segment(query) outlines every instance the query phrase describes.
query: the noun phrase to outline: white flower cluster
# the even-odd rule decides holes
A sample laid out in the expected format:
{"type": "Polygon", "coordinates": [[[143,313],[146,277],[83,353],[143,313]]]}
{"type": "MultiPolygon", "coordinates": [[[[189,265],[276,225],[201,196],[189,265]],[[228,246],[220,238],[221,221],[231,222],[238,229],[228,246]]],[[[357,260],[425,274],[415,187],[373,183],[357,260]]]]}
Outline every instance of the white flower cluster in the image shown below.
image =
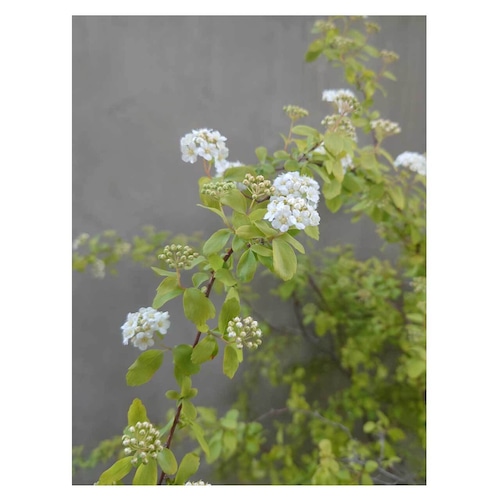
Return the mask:
{"type": "Polygon", "coordinates": [[[261,338],[262,333],[257,322],[250,316],[247,317],[242,319],[240,317],[236,317],[228,322],[227,333],[227,338],[234,340],[237,348],[241,349],[245,346],[252,349],[256,348],[262,343],[261,338]]]}
{"type": "Polygon", "coordinates": [[[187,485],[195,485],[193,486],[202,485],[207,485],[211,486],[211,484],[209,483],[204,482],[203,480],[198,480],[200,481],[195,481],[193,482],[189,481],[184,484],[187,485]]]}
{"type": "Polygon", "coordinates": [[[351,90],[347,89],[340,89],[338,90],[331,89],[327,90],[324,90],[322,94],[322,101],[332,102],[336,105],[339,113],[344,115],[353,112],[359,108],[359,102],[354,94],[351,90]]]}
{"type": "Polygon", "coordinates": [[[126,322],[121,326],[123,338],[123,344],[127,346],[130,339],[132,344],[141,350],[145,350],[154,345],[154,334],[165,335],[170,325],[169,312],[162,312],[150,307],[145,308],[141,307],[138,312],[128,314],[126,322]]]}
{"type": "Polygon", "coordinates": [[[194,130],[181,138],[180,145],[181,145],[182,161],[189,163],[195,163],[199,156],[208,161],[221,161],[227,158],[229,151],[225,144],[227,138],[223,136],[217,131],[205,128],[203,129],[194,130]]]}
{"type": "Polygon", "coordinates": [[[101,259],[97,258],[92,264],[91,269],[92,276],[99,279],[103,279],[105,276],[105,267],[106,269],[105,262],[101,259]]]}
{"type": "Polygon", "coordinates": [[[122,438],[122,443],[124,447],[124,451],[125,455],[130,455],[134,454],[132,461],[132,465],[147,464],[149,458],[156,459],[158,454],[162,451],[163,447],[159,437],[160,433],[150,422],[137,422],[136,424],[127,428],[122,438]]]}
{"type": "Polygon", "coordinates": [[[426,175],[426,160],[425,156],[415,152],[404,152],[396,158],[394,163],[395,167],[404,167],[416,172],[422,175],[426,175]]]}
{"type": "Polygon", "coordinates": [[[81,246],[87,242],[90,237],[91,236],[87,233],[81,233],[73,242],[73,250],[76,250],[81,246]]]}
{"type": "Polygon", "coordinates": [[[275,189],[275,193],[270,199],[264,219],[270,221],[273,228],[277,229],[281,232],[286,232],[291,228],[304,229],[308,226],[319,226],[320,218],[316,210],[319,199],[319,185],[313,178],[306,176],[302,176],[297,172],[286,172],[278,176],[272,185],[275,189]]]}

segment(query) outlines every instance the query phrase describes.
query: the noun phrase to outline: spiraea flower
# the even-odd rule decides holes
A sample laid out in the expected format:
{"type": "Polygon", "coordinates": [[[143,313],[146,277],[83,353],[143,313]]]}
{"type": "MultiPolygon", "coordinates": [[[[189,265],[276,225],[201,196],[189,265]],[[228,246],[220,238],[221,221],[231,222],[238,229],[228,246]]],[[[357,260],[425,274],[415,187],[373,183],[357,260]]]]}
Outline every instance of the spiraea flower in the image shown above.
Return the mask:
{"type": "Polygon", "coordinates": [[[73,250],[76,250],[84,244],[89,240],[90,236],[88,233],[81,233],[73,242],[73,250]]]}
{"type": "Polygon", "coordinates": [[[97,258],[92,264],[91,268],[91,272],[94,277],[99,279],[103,279],[105,276],[105,270],[106,266],[104,261],[101,259],[97,258]]]}
{"type": "Polygon", "coordinates": [[[189,163],[195,163],[199,156],[209,162],[222,161],[227,158],[229,151],[225,144],[227,138],[221,135],[219,131],[204,128],[195,130],[181,138],[180,145],[183,161],[189,163]]]}
{"type": "Polygon", "coordinates": [[[426,160],[425,156],[415,152],[404,152],[398,156],[395,160],[394,165],[396,167],[402,167],[407,168],[421,175],[426,175],[426,160]]]}
{"type": "Polygon", "coordinates": [[[261,338],[262,334],[257,321],[253,320],[251,316],[244,318],[236,317],[228,322],[227,331],[227,339],[234,341],[237,348],[242,349],[244,346],[251,349],[256,349],[262,342],[261,338]]]}
{"type": "Polygon", "coordinates": [[[126,322],[121,326],[124,345],[128,345],[129,341],[136,347],[141,350],[145,350],[154,345],[155,338],[160,338],[165,335],[170,326],[169,313],[157,311],[156,309],[149,307],[146,308],[142,307],[136,313],[128,313],[126,322]]]}
{"type": "Polygon", "coordinates": [[[163,447],[159,438],[160,433],[150,422],[137,422],[136,424],[128,427],[122,437],[122,443],[125,455],[133,455],[132,464],[136,466],[148,463],[149,459],[156,459],[158,454],[162,451],[163,447]]]}
{"type": "Polygon", "coordinates": [[[319,225],[320,217],[316,210],[319,199],[319,185],[315,180],[310,177],[301,175],[297,172],[287,172],[278,176],[274,181],[273,186],[275,190],[270,199],[264,219],[271,222],[272,227],[282,232],[287,232],[290,228],[304,229],[308,226],[315,226],[319,225]]]}
{"type": "Polygon", "coordinates": [[[360,106],[359,102],[355,95],[351,90],[347,89],[340,89],[338,90],[331,89],[327,90],[324,90],[322,96],[322,100],[328,102],[334,103],[337,108],[339,113],[343,115],[354,112],[358,110],[360,106]]]}
{"type": "Polygon", "coordinates": [[[198,480],[200,481],[195,481],[193,482],[189,481],[184,484],[189,486],[194,485],[194,486],[201,485],[206,485],[211,486],[211,484],[209,483],[204,482],[203,480],[198,480]]]}
{"type": "Polygon", "coordinates": [[[199,254],[193,250],[189,245],[172,244],[164,247],[163,253],[158,256],[158,259],[165,261],[168,266],[177,270],[184,269],[190,266],[197,257],[199,257],[199,254]]]}

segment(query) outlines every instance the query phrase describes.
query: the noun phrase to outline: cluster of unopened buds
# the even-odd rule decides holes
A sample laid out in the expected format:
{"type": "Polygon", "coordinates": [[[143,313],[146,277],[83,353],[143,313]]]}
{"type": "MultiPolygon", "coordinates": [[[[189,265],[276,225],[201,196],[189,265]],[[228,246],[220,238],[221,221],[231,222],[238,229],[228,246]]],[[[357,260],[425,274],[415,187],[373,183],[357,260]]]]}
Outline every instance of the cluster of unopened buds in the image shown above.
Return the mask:
{"type": "Polygon", "coordinates": [[[353,124],[349,117],[343,115],[339,115],[335,114],[326,116],[321,122],[329,131],[333,131],[338,133],[357,142],[357,136],[356,129],[353,124]]]}
{"type": "Polygon", "coordinates": [[[351,90],[347,89],[340,89],[338,90],[331,89],[327,90],[324,90],[322,96],[322,100],[328,102],[334,103],[337,108],[339,113],[343,115],[355,112],[359,110],[360,106],[359,102],[355,95],[351,90]]]}
{"type": "Polygon", "coordinates": [[[400,133],[401,129],[398,123],[388,120],[382,119],[371,120],[370,125],[373,131],[374,130],[377,140],[380,141],[386,137],[400,133]]]}
{"type": "Polygon", "coordinates": [[[251,316],[244,318],[236,317],[228,322],[227,331],[227,338],[234,341],[237,348],[242,349],[244,346],[253,349],[257,348],[262,343],[261,339],[262,333],[257,321],[253,320],[251,316]]]}
{"type": "Polygon", "coordinates": [[[275,192],[275,188],[270,180],[267,180],[261,175],[254,176],[248,173],[247,173],[242,183],[247,187],[251,194],[253,200],[261,199],[269,197],[275,192]]]}
{"type": "Polygon", "coordinates": [[[150,422],[137,422],[136,424],[128,427],[122,437],[122,443],[124,447],[124,451],[125,455],[134,455],[131,461],[133,465],[147,464],[149,458],[156,459],[158,454],[162,451],[163,447],[159,437],[160,433],[150,422]]]}
{"type": "Polygon", "coordinates": [[[381,50],[380,54],[384,63],[389,64],[394,62],[398,60],[400,56],[396,53],[392,51],[386,50],[381,50]]]}
{"type": "Polygon", "coordinates": [[[292,121],[294,121],[300,118],[305,117],[309,115],[309,112],[305,109],[295,105],[286,105],[288,106],[284,106],[283,110],[292,121]]]}
{"type": "Polygon", "coordinates": [[[171,244],[164,247],[163,253],[158,256],[158,259],[164,261],[170,267],[177,270],[183,269],[189,267],[198,256],[199,258],[199,254],[193,250],[190,246],[186,245],[175,244],[171,244]]]}
{"type": "Polygon", "coordinates": [[[201,189],[201,194],[207,195],[215,198],[219,198],[228,192],[236,188],[235,182],[230,181],[216,181],[212,182],[209,182],[203,185],[201,189]]]}

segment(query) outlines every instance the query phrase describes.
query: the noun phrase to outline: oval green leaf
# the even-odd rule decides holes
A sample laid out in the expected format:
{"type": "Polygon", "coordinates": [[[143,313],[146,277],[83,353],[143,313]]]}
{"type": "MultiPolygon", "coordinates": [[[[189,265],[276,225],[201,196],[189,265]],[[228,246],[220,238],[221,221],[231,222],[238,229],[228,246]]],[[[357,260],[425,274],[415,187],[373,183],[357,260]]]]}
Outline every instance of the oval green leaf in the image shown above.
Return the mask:
{"type": "Polygon", "coordinates": [[[141,385],[149,381],[162,364],[163,360],[164,352],[160,350],[148,350],[140,355],[136,360],[129,368],[126,377],[127,385],[132,386],[136,386],[141,385]]]}

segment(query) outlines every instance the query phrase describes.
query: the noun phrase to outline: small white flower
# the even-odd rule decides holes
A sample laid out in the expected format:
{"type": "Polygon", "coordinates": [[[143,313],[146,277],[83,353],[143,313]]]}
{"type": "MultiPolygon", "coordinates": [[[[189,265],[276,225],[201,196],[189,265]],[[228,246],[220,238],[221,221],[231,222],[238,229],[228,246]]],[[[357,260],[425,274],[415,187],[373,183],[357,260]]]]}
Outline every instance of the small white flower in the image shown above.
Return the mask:
{"type": "Polygon", "coordinates": [[[141,350],[145,350],[154,345],[154,339],[155,335],[165,335],[170,325],[169,312],[161,312],[151,307],[141,307],[136,313],[128,313],[126,322],[121,326],[123,341],[123,345],[128,345],[129,341],[136,347],[141,350]]]}
{"type": "Polygon", "coordinates": [[[395,160],[394,165],[396,167],[404,167],[416,172],[422,175],[426,175],[426,160],[425,156],[415,152],[404,152],[399,155],[395,160]]]}

